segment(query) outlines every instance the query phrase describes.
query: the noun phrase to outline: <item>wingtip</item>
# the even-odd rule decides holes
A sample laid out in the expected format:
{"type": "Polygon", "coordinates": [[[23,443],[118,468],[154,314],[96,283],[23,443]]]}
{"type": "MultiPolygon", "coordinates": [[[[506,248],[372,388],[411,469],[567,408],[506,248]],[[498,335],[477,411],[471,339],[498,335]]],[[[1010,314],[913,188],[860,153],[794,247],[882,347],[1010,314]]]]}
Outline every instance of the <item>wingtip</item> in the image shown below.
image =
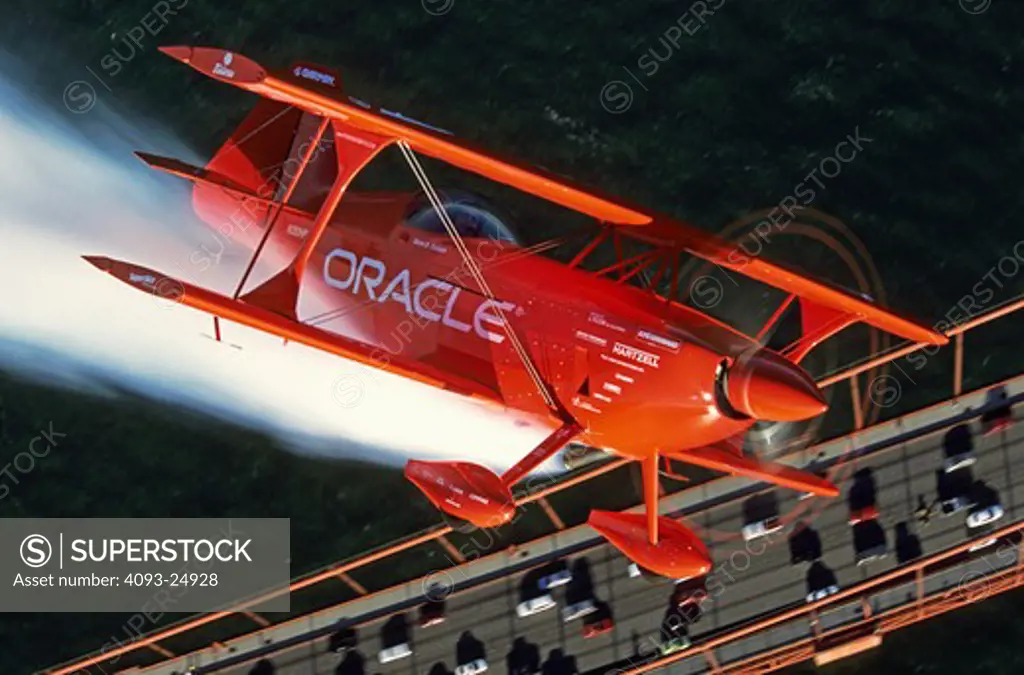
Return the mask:
{"type": "Polygon", "coordinates": [[[112,267],[112,260],[104,256],[82,255],[82,259],[104,272],[110,272],[112,267]]]}
{"type": "Polygon", "coordinates": [[[219,47],[200,47],[176,45],[159,47],[160,51],[176,60],[185,64],[203,74],[223,82],[244,88],[261,83],[266,79],[267,74],[263,67],[248,57],[219,47]]]}
{"type": "Polygon", "coordinates": [[[179,61],[188,64],[192,55],[192,47],[179,45],[175,45],[173,46],[164,46],[158,47],[159,51],[179,61]]]}
{"type": "Polygon", "coordinates": [[[837,498],[840,494],[840,489],[828,478],[813,476],[802,486],[798,488],[819,497],[832,498],[837,498]]]}

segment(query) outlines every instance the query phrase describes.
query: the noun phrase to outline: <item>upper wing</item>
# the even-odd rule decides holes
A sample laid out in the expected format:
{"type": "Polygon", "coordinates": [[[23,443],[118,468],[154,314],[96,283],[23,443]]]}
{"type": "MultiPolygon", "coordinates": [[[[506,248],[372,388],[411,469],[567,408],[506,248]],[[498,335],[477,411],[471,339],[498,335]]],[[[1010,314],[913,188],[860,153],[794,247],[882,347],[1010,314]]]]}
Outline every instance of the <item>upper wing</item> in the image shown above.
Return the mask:
{"type": "Polygon", "coordinates": [[[629,230],[629,236],[657,245],[682,250],[722,267],[787,292],[812,303],[912,341],[941,345],[949,343],[947,337],[831,283],[814,279],[785,265],[766,261],[762,258],[748,256],[737,246],[717,236],[668,218],[659,218],[649,226],[629,230]]]}
{"type": "Polygon", "coordinates": [[[252,59],[217,48],[177,46],[159,48],[165,53],[216,79],[266,97],[284,102],[320,115],[339,119],[353,126],[387,137],[405,140],[414,150],[609,223],[639,225],[652,222],[651,215],[600,196],[563,178],[537,168],[495,157],[464,142],[456,141],[439,130],[351,97],[341,101],[335,89],[302,80],[291,73],[272,75],[252,59]]]}
{"type": "Polygon", "coordinates": [[[430,126],[350,97],[342,101],[338,90],[289,73],[274,75],[250,59],[218,48],[177,46],[160,48],[164,52],[211,77],[263,96],[284,102],[387,138],[403,140],[417,151],[608,223],[629,227],[629,236],[691,254],[785,291],[846,317],[847,325],[857,320],[913,341],[942,345],[949,341],[945,336],[834,285],[812,279],[788,267],[745,256],[723,239],[683,223],[606,196],[546,171],[495,157],[430,126]]]}

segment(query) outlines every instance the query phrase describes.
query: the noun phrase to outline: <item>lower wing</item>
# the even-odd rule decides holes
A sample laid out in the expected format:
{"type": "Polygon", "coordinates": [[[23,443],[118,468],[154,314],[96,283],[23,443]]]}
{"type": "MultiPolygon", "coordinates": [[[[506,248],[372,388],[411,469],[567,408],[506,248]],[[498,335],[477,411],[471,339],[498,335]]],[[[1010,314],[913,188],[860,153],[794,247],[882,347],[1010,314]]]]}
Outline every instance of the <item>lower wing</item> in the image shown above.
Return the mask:
{"type": "Polygon", "coordinates": [[[800,470],[784,464],[760,459],[714,446],[701,448],[674,453],[666,453],[666,456],[679,461],[726,473],[762,480],[778,485],[826,497],[837,497],[840,491],[832,482],[807,471],[800,470]]]}

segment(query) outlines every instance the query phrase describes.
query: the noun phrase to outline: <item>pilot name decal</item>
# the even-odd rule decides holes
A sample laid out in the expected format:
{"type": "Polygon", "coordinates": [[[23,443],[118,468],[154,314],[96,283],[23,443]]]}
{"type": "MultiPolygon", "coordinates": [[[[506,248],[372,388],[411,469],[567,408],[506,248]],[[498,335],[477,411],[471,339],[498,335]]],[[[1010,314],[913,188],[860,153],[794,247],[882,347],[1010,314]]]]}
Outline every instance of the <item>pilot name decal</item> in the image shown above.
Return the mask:
{"type": "Polygon", "coordinates": [[[616,342],[613,347],[613,354],[654,368],[659,368],[660,356],[623,343],[616,342]]]}
{"type": "Polygon", "coordinates": [[[442,254],[448,252],[448,247],[444,245],[414,237],[412,239],[413,246],[426,249],[434,253],[438,253],[442,254]]]}
{"type": "Polygon", "coordinates": [[[359,296],[362,289],[366,297],[379,303],[391,300],[402,305],[408,313],[464,333],[472,332],[479,337],[497,344],[503,343],[506,337],[502,332],[495,332],[487,327],[492,327],[502,331],[502,322],[497,309],[507,313],[517,308],[509,301],[481,299],[473,312],[472,323],[467,323],[456,319],[452,315],[463,289],[440,279],[429,278],[412,287],[410,270],[402,268],[386,285],[387,267],[383,262],[368,256],[360,257],[344,248],[335,248],[326,255],[323,267],[323,279],[328,286],[359,296]],[[344,262],[348,272],[338,277],[332,273],[332,265],[337,261],[339,269],[344,262]],[[447,298],[442,306],[436,295],[432,294],[424,299],[423,294],[429,291],[447,293],[447,298]]]}

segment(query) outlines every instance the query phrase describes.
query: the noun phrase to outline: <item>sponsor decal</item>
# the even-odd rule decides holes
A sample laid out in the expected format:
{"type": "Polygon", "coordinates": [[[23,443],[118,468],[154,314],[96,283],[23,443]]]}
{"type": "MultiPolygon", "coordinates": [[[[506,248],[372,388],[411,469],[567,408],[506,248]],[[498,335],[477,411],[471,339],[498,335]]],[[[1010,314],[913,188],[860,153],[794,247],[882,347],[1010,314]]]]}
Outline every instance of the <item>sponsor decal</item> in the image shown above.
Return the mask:
{"type": "Polygon", "coordinates": [[[611,398],[599,392],[594,392],[593,397],[599,400],[606,402],[611,403],[611,398]]]}
{"type": "Polygon", "coordinates": [[[132,273],[129,273],[129,282],[136,282],[151,286],[155,283],[156,279],[153,275],[132,273]]]}
{"type": "Polygon", "coordinates": [[[607,345],[607,340],[583,331],[577,330],[575,336],[582,341],[603,347],[607,345]]]}
{"type": "Polygon", "coordinates": [[[627,330],[622,326],[609,322],[607,318],[603,314],[595,312],[591,312],[589,316],[589,321],[593,324],[619,332],[623,333],[627,330]]]}
{"type": "Polygon", "coordinates": [[[632,377],[619,373],[615,373],[615,379],[628,383],[633,383],[636,381],[632,377]]]}
{"type": "Polygon", "coordinates": [[[316,69],[296,65],[292,72],[295,76],[310,80],[333,87],[336,86],[336,79],[335,75],[323,72],[316,69]]]}
{"type": "Polygon", "coordinates": [[[235,71],[229,68],[229,67],[233,60],[233,54],[230,52],[226,52],[222,59],[222,61],[215,64],[213,68],[213,74],[230,79],[235,77],[235,71]]]}
{"type": "Polygon", "coordinates": [[[606,391],[611,392],[615,394],[621,394],[622,390],[621,386],[612,383],[604,382],[602,388],[606,391]]]}
{"type": "Polygon", "coordinates": [[[654,368],[659,368],[660,356],[623,343],[616,342],[613,347],[613,354],[654,368]]]}
{"type": "Polygon", "coordinates": [[[391,300],[402,305],[408,314],[413,314],[431,322],[436,322],[462,333],[472,333],[481,338],[497,344],[502,344],[507,337],[501,332],[495,332],[491,327],[501,330],[502,324],[497,308],[508,313],[516,308],[516,304],[507,301],[483,299],[472,293],[468,297],[480,299],[474,310],[471,324],[454,318],[453,313],[463,289],[440,279],[428,278],[415,285],[411,283],[410,269],[402,269],[385,283],[389,275],[385,263],[369,256],[360,257],[344,248],[335,248],[325,256],[322,274],[326,285],[342,291],[347,291],[356,296],[365,295],[368,299],[381,303],[391,300]],[[425,303],[423,294],[429,291],[432,303],[425,303]],[[340,274],[342,268],[348,269],[340,274]],[[445,295],[446,299],[438,300],[445,295]]]}
{"type": "Polygon", "coordinates": [[[640,330],[637,334],[638,339],[648,344],[664,348],[674,353],[678,352],[679,348],[681,347],[681,343],[675,340],[644,330],[640,330]]]}

